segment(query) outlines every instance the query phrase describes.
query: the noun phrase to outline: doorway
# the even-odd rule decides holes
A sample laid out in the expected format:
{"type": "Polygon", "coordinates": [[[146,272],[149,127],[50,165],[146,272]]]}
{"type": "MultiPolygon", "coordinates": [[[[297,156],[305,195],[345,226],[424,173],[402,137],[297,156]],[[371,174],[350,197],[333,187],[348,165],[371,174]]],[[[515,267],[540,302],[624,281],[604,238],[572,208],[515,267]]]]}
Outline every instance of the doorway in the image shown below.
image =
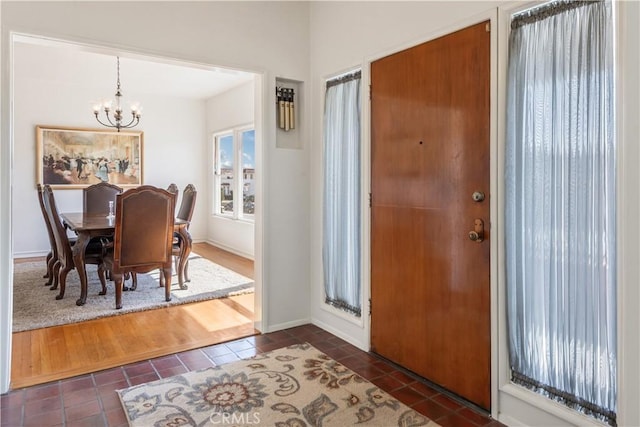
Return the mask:
{"type": "Polygon", "coordinates": [[[490,371],[490,211],[489,207],[490,159],[490,22],[483,22],[374,61],[371,65],[371,347],[374,352],[424,377],[487,410],[491,408],[490,371]]]}
{"type": "MultiPolygon", "coordinates": [[[[13,187],[11,204],[13,237],[12,248],[16,256],[29,258],[40,255],[49,246],[35,195],[35,124],[52,124],[86,128],[100,128],[91,111],[91,104],[98,96],[113,97],[116,81],[115,53],[112,49],[17,34],[11,38],[13,57],[11,72],[12,88],[11,101],[13,106],[11,115],[13,162],[16,166],[12,169],[13,187]]],[[[182,62],[168,58],[148,57],[135,53],[127,53],[128,65],[122,60],[122,81],[125,101],[141,101],[145,108],[139,129],[145,131],[146,140],[144,182],[162,187],[176,180],[181,190],[188,183],[194,183],[201,194],[199,203],[201,211],[209,211],[207,204],[211,191],[207,166],[201,159],[210,159],[210,137],[207,133],[209,123],[203,123],[205,103],[203,96],[215,97],[221,93],[229,94],[234,88],[233,84],[210,92],[211,86],[197,86],[196,77],[207,73],[219,83],[234,75],[235,71],[207,65],[182,62]],[[175,84],[159,85],[157,79],[167,78],[159,70],[172,72],[169,76],[175,79],[184,68],[187,74],[175,84]],[[145,63],[137,71],[131,67],[133,62],[145,63]],[[166,117],[180,118],[177,125],[166,117]],[[176,152],[162,153],[174,146],[176,152]],[[185,133],[185,128],[197,130],[185,133]]],[[[246,108],[254,116],[259,117],[262,106],[261,95],[262,76],[253,73],[237,71],[248,78],[235,83],[244,86],[252,82],[256,86],[242,92],[249,93],[251,102],[246,108]]],[[[56,192],[57,203],[68,212],[81,210],[81,190],[66,190],[56,192]]],[[[201,220],[199,226],[193,222],[191,230],[194,239],[205,240],[209,227],[201,220]]],[[[256,162],[262,162],[261,123],[256,124],[256,162]]],[[[258,262],[255,277],[256,295],[260,295],[262,262],[258,262]]],[[[245,236],[243,249],[254,246],[255,233],[252,228],[245,236]]],[[[254,255],[245,249],[231,253],[243,256],[254,255]]],[[[262,221],[261,213],[254,216],[257,231],[261,229],[257,224],[262,221]]],[[[254,313],[253,301],[247,311],[254,313]]],[[[234,250],[232,245],[226,244],[225,249],[234,250]]],[[[258,296],[254,304],[261,305],[258,296]]],[[[42,285],[42,293],[49,291],[42,285]]],[[[263,191],[261,184],[256,191],[263,191]]],[[[216,121],[215,126],[224,126],[216,121]]]]}

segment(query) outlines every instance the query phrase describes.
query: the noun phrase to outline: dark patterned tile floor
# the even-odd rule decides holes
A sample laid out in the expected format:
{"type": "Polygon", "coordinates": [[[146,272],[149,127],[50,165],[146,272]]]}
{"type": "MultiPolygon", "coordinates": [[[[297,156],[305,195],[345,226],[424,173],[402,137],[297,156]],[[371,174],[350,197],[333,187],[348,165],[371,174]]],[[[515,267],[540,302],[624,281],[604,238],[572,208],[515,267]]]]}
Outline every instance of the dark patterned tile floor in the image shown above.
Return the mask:
{"type": "Polygon", "coordinates": [[[198,369],[230,362],[292,344],[308,342],[389,393],[396,398],[444,427],[497,427],[503,425],[471,405],[453,396],[424,380],[370,353],[365,352],[313,325],[306,325],[282,331],[240,339],[225,343],[148,360],[90,374],[50,383],[11,391],[0,398],[0,426],[5,427],[35,426],[40,427],[55,426],[74,427],[79,426],[98,427],[127,426],[127,421],[115,390],[198,369]]]}

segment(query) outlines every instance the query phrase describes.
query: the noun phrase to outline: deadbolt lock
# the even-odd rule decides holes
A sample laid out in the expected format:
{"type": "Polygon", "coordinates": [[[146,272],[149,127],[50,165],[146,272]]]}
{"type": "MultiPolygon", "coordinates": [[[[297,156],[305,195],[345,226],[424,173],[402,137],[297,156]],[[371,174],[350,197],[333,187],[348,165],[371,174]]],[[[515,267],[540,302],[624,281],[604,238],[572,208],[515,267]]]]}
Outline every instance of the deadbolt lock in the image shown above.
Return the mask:
{"type": "Polygon", "coordinates": [[[483,241],[484,239],[484,224],[483,220],[478,218],[474,220],[474,230],[469,232],[468,235],[470,240],[479,243],[483,241]]]}
{"type": "Polygon", "coordinates": [[[477,202],[481,202],[485,199],[485,195],[484,193],[479,191],[475,191],[472,195],[472,197],[473,201],[477,202]]]}

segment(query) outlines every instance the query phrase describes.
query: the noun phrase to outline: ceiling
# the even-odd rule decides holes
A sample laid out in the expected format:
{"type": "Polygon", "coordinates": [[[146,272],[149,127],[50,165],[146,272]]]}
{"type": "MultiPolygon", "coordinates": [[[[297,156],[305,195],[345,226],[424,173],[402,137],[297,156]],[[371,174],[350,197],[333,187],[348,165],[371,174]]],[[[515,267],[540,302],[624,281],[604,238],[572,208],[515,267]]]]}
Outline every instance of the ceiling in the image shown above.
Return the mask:
{"type": "MultiPolygon", "coordinates": [[[[101,49],[26,36],[17,36],[14,42],[14,60],[27,61],[28,75],[22,77],[59,82],[61,87],[76,87],[100,91],[97,97],[110,98],[115,94],[117,75],[117,53],[101,49]]],[[[255,74],[207,65],[186,63],[167,59],[120,53],[120,77],[123,96],[127,99],[127,93],[163,95],[191,99],[207,99],[253,79],[255,74]]]]}

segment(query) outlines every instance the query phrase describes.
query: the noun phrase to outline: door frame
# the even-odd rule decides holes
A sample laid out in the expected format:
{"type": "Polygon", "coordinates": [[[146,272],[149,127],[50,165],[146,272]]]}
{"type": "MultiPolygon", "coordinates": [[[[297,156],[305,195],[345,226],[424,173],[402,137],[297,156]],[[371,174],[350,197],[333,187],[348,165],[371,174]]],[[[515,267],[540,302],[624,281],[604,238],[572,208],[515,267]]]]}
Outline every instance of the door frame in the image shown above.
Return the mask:
{"type": "MultiPolygon", "coordinates": [[[[506,333],[505,325],[499,325],[499,280],[503,280],[499,273],[498,265],[499,243],[502,239],[498,225],[500,220],[497,214],[504,205],[502,198],[502,190],[499,186],[499,163],[503,158],[503,148],[499,147],[498,138],[498,46],[498,10],[494,9],[471,17],[441,28],[424,36],[365,58],[362,69],[363,98],[362,113],[362,183],[363,192],[362,257],[362,290],[364,307],[368,307],[368,302],[371,296],[371,212],[368,196],[371,191],[371,104],[369,94],[369,89],[371,82],[371,63],[379,59],[409,48],[422,44],[481,22],[490,21],[491,28],[490,45],[490,140],[489,148],[490,154],[490,220],[488,225],[491,229],[490,250],[490,277],[491,361],[491,416],[498,420],[499,352],[498,342],[501,331],[506,333]]],[[[371,317],[369,314],[364,323],[367,350],[371,348],[371,317]]]]}
{"type": "MultiPolygon", "coordinates": [[[[3,74],[0,91],[9,88],[8,93],[2,98],[0,109],[4,110],[0,117],[2,124],[0,151],[0,199],[4,203],[0,204],[0,231],[0,394],[10,391],[12,356],[13,278],[13,236],[11,214],[14,199],[11,189],[11,184],[14,174],[13,155],[14,139],[14,113],[12,108],[14,100],[13,82],[16,77],[12,66],[8,72],[3,74]]],[[[174,58],[167,55],[154,55],[145,49],[119,48],[93,40],[80,41],[75,37],[66,37],[48,36],[36,31],[10,31],[3,39],[4,44],[0,56],[0,62],[5,58],[4,51],[12,64],[16,39],[24,36],[42,39],[54,44],[58,42],[75,46],[79,49],[86,48],[107,53],[124,52],[137,57],[154,58],[161,62],[174,62],[215,67],[226,66],[174,58]]],[[[254,75],[254,127],[256,135],[256,160],[261,170],[256,181],[256,196],[261,200],[265,199],[264,194],[268,184],[267,164],[264,143],[269,130],[264,121],[265,103],[274,87],[265,84],[269,76],[267,72],[254,69],[242,69],[254,75]]],[[[269,313],[266,295],[269,287],[265,282],[267,273],[264,261],[265,233],[265,215],[261,208],[254,217],[254,281],[255,291],[253,328],[261,332],[269,332],[269,313]]],[[[206,143],[210,150],[211,144],[207,133],[206,143]]],[[[211,185],[210,179],[206,184],[211,185]]]]}

